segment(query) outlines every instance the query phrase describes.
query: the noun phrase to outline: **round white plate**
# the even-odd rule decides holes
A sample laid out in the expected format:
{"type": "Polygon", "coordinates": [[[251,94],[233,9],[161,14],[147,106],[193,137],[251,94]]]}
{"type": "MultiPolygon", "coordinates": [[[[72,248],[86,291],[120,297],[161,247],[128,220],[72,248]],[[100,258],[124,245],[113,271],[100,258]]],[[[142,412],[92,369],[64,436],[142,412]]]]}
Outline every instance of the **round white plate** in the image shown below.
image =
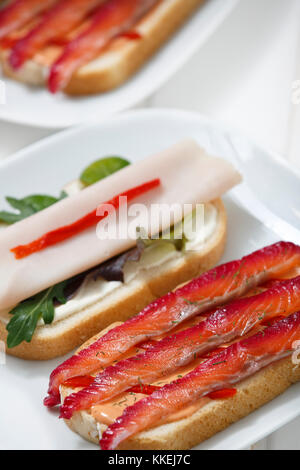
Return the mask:
{"type": "MultiPolygon", "coordinates": [[[[187,137],[193,138],[211,153],[235,162],[239,169],[244,172],[246,162],[245,182],[224,198],[228,215],[228,241],[222,262],[237,258],[276,241],[281,237],[264,224],[264,213],[257,212],[258,220],[240,205],[240,194],[243,200],[242,204],[248,204],[243,190],[254,186],[262,204],[267,205],[270,224],[273,212],[267,201],[281,198],[284,193],[290,195],[291,200],[285,199],[287,206],[294,205],[294,196],[299,197],[299,177],[278,161],[273,165],[273,156],[237,133],[229,131],[194,113],[158,110],[131,111],[113,118],[104,123],[72,129],[53,136],[35,144],[0,164],[0,208],[4,207],[4,197],[8,195],[17,197],[39,192],[57,195],[65,183],[77,177],[85,166],[94,159],[109,154],[119,154],[127,157],[134,162],[187,137]],[[262,166],[258,170],[268,167],[275,179],[284,174],[280,186],[267,191],[262,192],[262,186],[267,184],[267,176],[263,182],[258,177],[255,182],[255,168],[260,160],[262,166]]],[[[0,404],[0,449],[96,449],[96,447],[72,433],[58,417],[56,411],[50,412],[43,407],[42,400],[46,393],[50,373],[63,359],[41,362],[24,361],[7,356],[4,364],[0,366],[1,399],[0,404]]],[[[198,447],[202,449],[242,449],[246,448],[300,415],[300,383],[293,386],[284,394],[198,447]]],[[[250,202],[254,196],[247,194],[250,202]]],[[[283,214],[275,215],[275,220],[283,214]]],[[[283,236],[289,238],[288,232],[283,236]]]]}
{"type": "Polygon", "coordinates": [[[208,0],[164,47],[130,80],[119,89],[105,94],[79,98],[73,98],[63,95],[53,96],[45,89],[35,89],[2,77],[6,90],[6,104],[0,104],[0,119],[11,122],[39,127],[52,128],[63,128],[96,119],[106,119],[108,115],[130,108],[147,98],[167,81],[193,54],[208,38],[223,21],[235,5],[238,0],[208,0]]]}

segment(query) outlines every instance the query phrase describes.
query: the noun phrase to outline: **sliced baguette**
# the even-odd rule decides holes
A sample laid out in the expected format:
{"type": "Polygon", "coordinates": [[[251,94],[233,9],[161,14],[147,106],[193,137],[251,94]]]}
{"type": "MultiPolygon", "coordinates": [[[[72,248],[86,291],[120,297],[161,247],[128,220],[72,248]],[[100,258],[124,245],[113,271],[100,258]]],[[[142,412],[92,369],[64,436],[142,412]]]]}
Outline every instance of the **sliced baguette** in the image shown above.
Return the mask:
{"type": "MultiPolygon", "coordinates": [[[[124,321],[138,312],[156,298],[165,294],[180,284],[193,278],[217,264],[223,253],[226,239],[226,230],[227,226],[226,211],[223,202],[219,199],[213,202],[218,212],[217,224],[215,232],[205,243],[204,247],[199,251],[182,253],[178,258],[168,261],[163,266],[150,269],[146,271],[142,275],[112,292],[99,302],[67,318],[52,324],[38,327],[30,343],[22,342],[19,346],[7,350],[7,353],[24,359],[39,360],[46,360],[66,354],[112,323],[118,321],[124,321]]],[[[6,341],[7,334],[5,322],[0,321],[0,340],[6,341]]]]}
{"type": "MultiPolygon", "coordinates": [[[[85,95],[106,92],[119,86],[131,77],[171,36],[205,0],[162,0],[134,29],[143,36],[140,40],[133,41],[125,38],[117,38],[111,44],[99,57],[81,68],[75,73],[64,92],[71,95],[85,95]]],[[[21,70],[16,72],[8,64],[8,52],[4,50],[0,51],[0,57],[5,75],[16,80],[32,85],[44,85],[47,77],[49,66],[55,57],[59,55],[61,49],[50,47],[36,55],[35,59],[27,62],[21,70]]]]}
{"type": "MultiPolygon", "coordinates": [[[[255,410],[273,399],[282,393],[294,383],[300,381],[300,367],[293,364],[290,357],[268,366],[237,385],[237,394],[233,397],[227,399],[211,400],[191,416],[181,420],[156,427],[142,432],[123,442],[117,449],[121,450],[183,450],[192,448],[226,428],[230,425],[248,415],[255,410]]],[[[75,412],[71,420],[64,420],[70,429],[89,441],[99,445],[99,436],[107,428],[104,424],[97,422],[88,411],[75,412]]],[[[74,391],[61,386],[61,397],[63,401],[67,395],[74,391]]],[[[97,339],[99,335],[91,341],[97,339]]]]}

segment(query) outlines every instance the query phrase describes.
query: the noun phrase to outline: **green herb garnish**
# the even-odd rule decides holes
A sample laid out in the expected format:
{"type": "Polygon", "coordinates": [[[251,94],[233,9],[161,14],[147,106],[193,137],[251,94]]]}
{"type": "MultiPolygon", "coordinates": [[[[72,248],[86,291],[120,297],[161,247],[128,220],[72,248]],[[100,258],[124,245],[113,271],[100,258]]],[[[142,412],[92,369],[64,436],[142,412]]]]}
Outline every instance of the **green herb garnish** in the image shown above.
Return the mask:
{"type": "Polygon", "coordinates": [[[80,176],[80,180],[85,186],[89,186],[99,181],[129,165],[131,165],[129,161],[123,158],[116,156],[109,157],[103,158],[94,162],[85,169],[80,176]]]}

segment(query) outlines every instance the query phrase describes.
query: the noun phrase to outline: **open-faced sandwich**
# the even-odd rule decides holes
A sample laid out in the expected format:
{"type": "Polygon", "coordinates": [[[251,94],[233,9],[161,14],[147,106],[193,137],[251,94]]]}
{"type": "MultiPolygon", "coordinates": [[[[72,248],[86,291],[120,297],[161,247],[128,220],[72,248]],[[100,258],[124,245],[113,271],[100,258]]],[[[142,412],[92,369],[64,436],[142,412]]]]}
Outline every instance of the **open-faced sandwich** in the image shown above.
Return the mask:
{"type": "Polygon", "coordinates": [[[45,405],[51,407],[61,403],[61,416],[73,430],[92,442],[99,443],[102,449],[189,449],[271,400],[300,379],[299,355],[300,333],[300,246],[286,242],[280,242],[255,252],[243,258],[217,267],[151,303],[136,316],[123,323],[114,324],[84,344],[76,353],[52,372],[45,405]]]}
{"type": "Polygon", "coordinates": [[[67,185],[65,191],[59,199],[43,195],[28,196],[23,199],[8,198],[8,202],[20,212],[0,212],[0,221],[11,224],[0,231],[0,306],[0,339],[6,341],[9,354],[28,359],[48,359],[67,353],[115,321],[124,321],[141,310],[150,302],[215,265],[222,255],[226,236],[226,212],[220,197],[241,180],[239,173],[225,160],[207,155],[195,142],[188,140],[131,165],[124,159],[117,157],[106,158],[96,162],[86,169],[79,180],[67,185]],[[172,208],[177,207],[168,217],[158,217],[152,212],[153,208],[172,208]],[[186,230],[187,225],[193,226],[200,213],[200,224],[196,224],[194,231],[186,230]],[[145,237],[139,230],[146,229],[145,237]]]}
{"type": "Polygon", "coordinates": [[[62,90],[68,94],[79,95],[90,94],[108,91],[122,84],[140,68],[205,0],[30,0],[12,0],[5,3],[0,12],[0,57],[5,75],[31,85],[46,85],[52,93],[62,90]]]}

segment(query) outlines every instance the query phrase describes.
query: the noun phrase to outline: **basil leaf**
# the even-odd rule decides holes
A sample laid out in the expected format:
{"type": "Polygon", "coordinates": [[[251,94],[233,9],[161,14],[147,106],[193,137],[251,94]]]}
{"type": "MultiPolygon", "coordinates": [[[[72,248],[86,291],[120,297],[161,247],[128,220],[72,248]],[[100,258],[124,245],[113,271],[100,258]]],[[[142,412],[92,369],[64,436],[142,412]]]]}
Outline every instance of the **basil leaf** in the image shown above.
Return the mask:
{"type": "Polygon", "coordinates": [[[46,325],[52,323],[54,316],[54,303],[56,299],[61,303],[66,303],[66,299],[64,295],[64,290],[68,281],[64,281],[22,302],[9,312],[13,316],[6,328],[8,332],[7,343],[8,349],[18,345],[23,341],[30,342],[36,328],[38,322],[42,317],[46,325]]]}
{"type": "Polygon", "coordinates": [[[34,213],[34,209],[31,206],[31,205],[26,202],[25,199],[18,199],[10,197],[6,197],[6,201],[8,202],[11,207],[17,210],[25,217],[27,217],[33,214],[34,213]]]}
{"type": "Polygon", "coordinates": [[[91,185],[99,181],[129,165],[131,163],[125,159],[121,157],[115,156],[111,156],[109,157],[103,158],[94,162],[85,169],[82,173],[80,177],[80,181],[86,186],[91,185]]]}
{"type": "Polygon", "coordinates": [[[10,205],[10,206],[18,211],[18,213],[11,213],[7,211],[0,211],[0,222],[3,222],[7,224],[13,224],[49,207],[65,197],[66,197],[66,194],[62,192],[59,198],[54,197],[46,195],[34,195],[28,196],[22,199],[18,199],[10,197],[7,197],[6,200],[10,205]]]}
{"type": "Polygon", "coordinates": [[[43,195],[33,195],[27,197],[23,200],[25,204],[32,208],[33,212],[38,212],[43,210],[49,207],[59,201],[59,199],[51,196],[43,195]]]}

